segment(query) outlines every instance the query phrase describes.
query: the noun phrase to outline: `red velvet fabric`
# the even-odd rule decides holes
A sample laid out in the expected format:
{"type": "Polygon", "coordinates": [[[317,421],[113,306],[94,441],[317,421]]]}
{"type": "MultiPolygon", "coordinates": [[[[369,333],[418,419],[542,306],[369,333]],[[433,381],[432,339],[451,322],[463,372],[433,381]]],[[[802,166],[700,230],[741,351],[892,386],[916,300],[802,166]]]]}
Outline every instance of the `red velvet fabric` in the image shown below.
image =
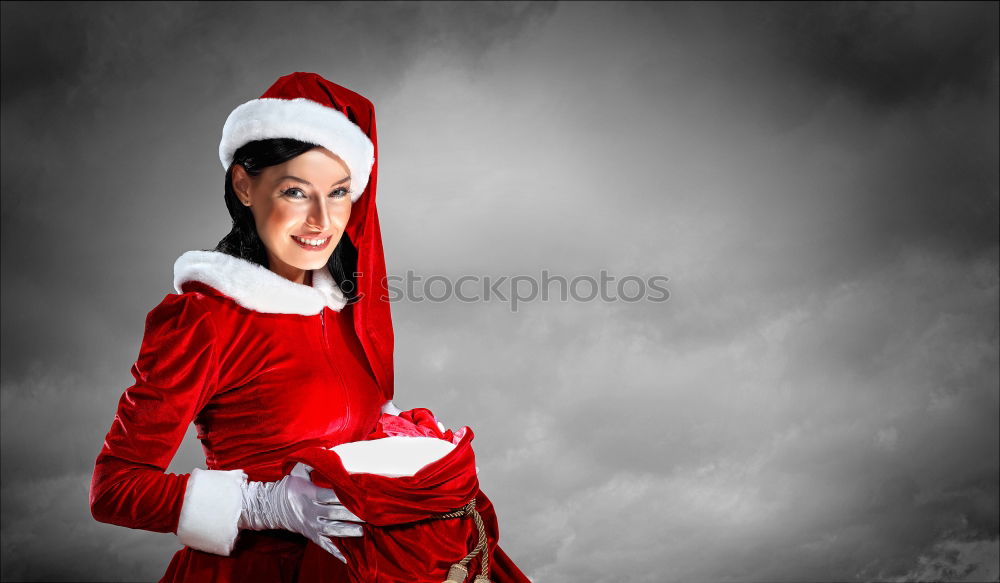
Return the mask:
{"type": "MultiPolygon", "coordinates": [[[[91,506],[94,517],[104,522],[159,532],[176,532],[188,474],[164,474],[190,423],[194,421],[205,452],[207,469],[243,469],[251,480],[274,481],[283,477],[282,462],[289,454],[309,446],[327,447],[364,438],[376,427],[384,400],[352,328],[352,304],[339,313],[328,308],[313,316],[260,313],[248,310],[201,282],[187,282],[183,294],[170,294],[149,313],[139,356],[131,370],[136,382],[125,391],[96,463],[91,489],[91,506]]],[[[243,531],[230,558],[184,548],[176,554],[163,581],[282,581],[290,579],[228,577],[225,573],[286,571],[303,560],[307,540],[302,537],[243,531]]],[[[326,557],[312,557],[316,568],[337,571],[336,559],[321,550],[326,557]]]]}
{"type": "MultiPolygon", "coordinates": [[[[335,451],[317,447],[307,448],[290,456],[285,463],[285,470],[289,472],[296,462],[303,462],[313,468],[311,476],[315,484],[334,489],[345,506],[365,521],[363,537],[332,539],[348,560],[348,575],[352,583],[442,583],[451,565],[460,561],[477,545],[478,531],[471,517],[432,519],[438,515],[462,508],[474,497],[486,527],[491,581],[527,583],[528,579],[498,547],[498,523],[492,504],[479,487],[473,450],[471,444],[474,434],[470,428],[442,433],[437,427],[432,413],[426,409],[415,409],[396,416],[384,414],[368,439],[378,439],[396,435],[433,437],[456,443],[455,448],[442,458],[425,466],[412,476],[390,477],[364,473],[349,474],[335,451]]],[[[476,556],[467,566],[471,580],[481,567],[481,556],[476,556]]]]}
{"type": "MultiPolygon", "coordinates": [[[[359,252],[356,279],[359,301],[338,312],[326,308],[314,316],[250,311],[204,282],[185,282],[180,294],[168,294],[148,315],[139,355],[131,370],[135,383],[124,391],[113,422],[96,461],[90,492],[92,514],[102,522],[159,532],[176,532],[189,474],[165,474],[190,422],[194,422],[204,449],[208,469],[243,469],[251,480],[274,481],[284,476],[282,462],[296,451],[360,440],[371,434],[379,421],[381,404],[393,397],[393,334],[385,278],[386,272],[376,203],[378,152],[374,106],[364,97],[312,73],[294,73],[280,78],[261,97],[308,97],[336,108],[360,127],[375,145],[375,161],[366,190],[353,206],[346,233],[359,252]]],[[[229,557],[183,548],[175,554],[161,582],[347,582],[348,572],[340,561],[299,535],[283,531],[241,532],[229,557]]],[[[502,564],[506,556],[497,548],[494,560],[502,564]]]]}

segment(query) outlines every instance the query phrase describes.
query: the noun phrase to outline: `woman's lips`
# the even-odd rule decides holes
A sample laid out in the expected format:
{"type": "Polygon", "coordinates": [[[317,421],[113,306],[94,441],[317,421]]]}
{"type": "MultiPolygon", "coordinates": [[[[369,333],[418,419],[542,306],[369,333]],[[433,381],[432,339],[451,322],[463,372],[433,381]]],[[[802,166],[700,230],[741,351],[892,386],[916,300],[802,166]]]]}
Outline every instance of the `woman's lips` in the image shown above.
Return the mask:
{"type": "Polygon", "coordinates": [[[315,245],[305,242],[306,240],[315,241],[319,239],[315,237],[299,237],[292,235],[291,238],[295,241],[297,245],[304,249],[314,251],[319,251],[325,249],[329,244],[332,238],[330,235],[322,239],[322,243],[318,245],[315,245]]]}

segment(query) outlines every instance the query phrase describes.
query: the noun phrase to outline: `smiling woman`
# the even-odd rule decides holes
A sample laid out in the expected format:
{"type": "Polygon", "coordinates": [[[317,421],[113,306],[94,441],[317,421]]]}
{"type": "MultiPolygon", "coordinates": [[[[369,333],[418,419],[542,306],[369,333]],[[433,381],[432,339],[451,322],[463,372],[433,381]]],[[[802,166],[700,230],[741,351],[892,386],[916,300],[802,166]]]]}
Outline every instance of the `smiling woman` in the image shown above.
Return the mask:
{"type": "Polygon", "coordinates": [[[313,484],[304,465],[285,473],[280,464],[289,453],[308,446],[328,447],[365,438],[385,409],[392,410],[391,329],[387,304],[365,287],[385,275],[374,204],[375,149],[374,112],[368,100],[315,74],[297,73],[280,78],[263,96],[236,107],[224,126],[218,154],[226,170],[225,201],[234,225],[214,249],[185,252],[174,264],[174,294],[169,294],[149,313],[139,356],[132,370],[136,383],[126,390],[97,461],[91,487],[91,511],[97,520],[134,528],[175,533],[185,547],[174,556],[162,581],[273,581],[344,578],[343,555],[329,537],[360,537],[363,520],[342,505],[334,491],[313,484]],[[204,447],[208,469],[175,476],[164,472],[192,420],[204,447]],[[360,270],[367,276],[358,290],[353,277],[360,264],[350,231],[363,251],[360,270]],[[352,209],[364,191],[368,194],[353,217],[352,209]]]}
{"type": "Polygon", "coordinates": [[[133,528],[176,533],[184,547],[174,555],[161,581],[168,582],[440,582],[453,563],[493,575],[497,583],[528,581],[496,544],[497,529],[491,503],[478,489],[472,458],[465,465],[466,482],[474,486],[460,501],[481,525],[477,553],[493,553],[476,564],[465,548],[469,525],[457,531],[453,555],[423,552],[426,541],[440,536],[434,528],[413,544],[418,554],[393,551],[385,558],[403,569],[394,577],[376,558],[346,566],[345,550],[372,547],[368,540],[390,541],[394,535],[370,530],[357,495],[342,502],[338,491],[314,482],[311,469],[292,454],[367,440],[405,415],[426,419],[430,431],[446,431],[426,409],[402,412],[393,405],[392,332],[379,227],[375,204],[376,162],[374,110],[368,99],[310,73],[297,73],[280,78],[263,96],[235,108],[224,126],[219,153],[226,172],[225,201],[234,225],[214,250],[189,250],[174,263],[174,294],[169,294],[149,313],[139,356],[131,371],[136,383],[125,390],[95,466],[90,495],[91,511],[96,520],[133,528]],[[181,475],[164,473],[192,420],[196,424],[209,467],[181,475]],[[359,537],[360,547],[339,540],[359,537]]]}

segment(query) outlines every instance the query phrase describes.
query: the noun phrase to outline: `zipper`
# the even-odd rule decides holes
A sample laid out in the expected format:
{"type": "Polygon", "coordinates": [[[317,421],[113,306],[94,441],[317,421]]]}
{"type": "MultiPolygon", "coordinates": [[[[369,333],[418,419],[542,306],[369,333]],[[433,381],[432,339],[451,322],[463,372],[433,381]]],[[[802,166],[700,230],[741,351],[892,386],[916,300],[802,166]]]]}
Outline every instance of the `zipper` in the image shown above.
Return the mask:
{"type": "Polygon", "coordinates": [[[345,416],[344,427],[345,429],[349,427],[351,417],[350,412],[350,401],[348,397],[348,393],[349,389],[341,371],[339,367],[335,366],[331,358],[331,350],[326,329],[326,307],[322,307],[320,312],[321,330],[325,358],[333,373],[339,377],[342,391],[342,395],[345,405],[345,416]]]}

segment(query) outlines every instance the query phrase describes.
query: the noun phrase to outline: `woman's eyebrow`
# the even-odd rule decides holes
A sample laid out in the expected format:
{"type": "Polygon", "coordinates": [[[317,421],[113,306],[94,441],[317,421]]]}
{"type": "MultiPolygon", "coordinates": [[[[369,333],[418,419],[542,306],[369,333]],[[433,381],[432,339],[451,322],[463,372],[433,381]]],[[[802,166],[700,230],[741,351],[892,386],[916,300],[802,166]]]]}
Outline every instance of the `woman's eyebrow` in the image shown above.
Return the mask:
{"type": "MultiPolygon", "coordinates": [[[[313,185],[309,182],[296,176],[290,175],[280,176],[278,180],[279,181],[286,179],[290,179],[304,184],[309,186],[313,185]]],[[[333,184],[332,186],[343,183],[351,179],[351,175],[348,175],[333,184]]]]}

